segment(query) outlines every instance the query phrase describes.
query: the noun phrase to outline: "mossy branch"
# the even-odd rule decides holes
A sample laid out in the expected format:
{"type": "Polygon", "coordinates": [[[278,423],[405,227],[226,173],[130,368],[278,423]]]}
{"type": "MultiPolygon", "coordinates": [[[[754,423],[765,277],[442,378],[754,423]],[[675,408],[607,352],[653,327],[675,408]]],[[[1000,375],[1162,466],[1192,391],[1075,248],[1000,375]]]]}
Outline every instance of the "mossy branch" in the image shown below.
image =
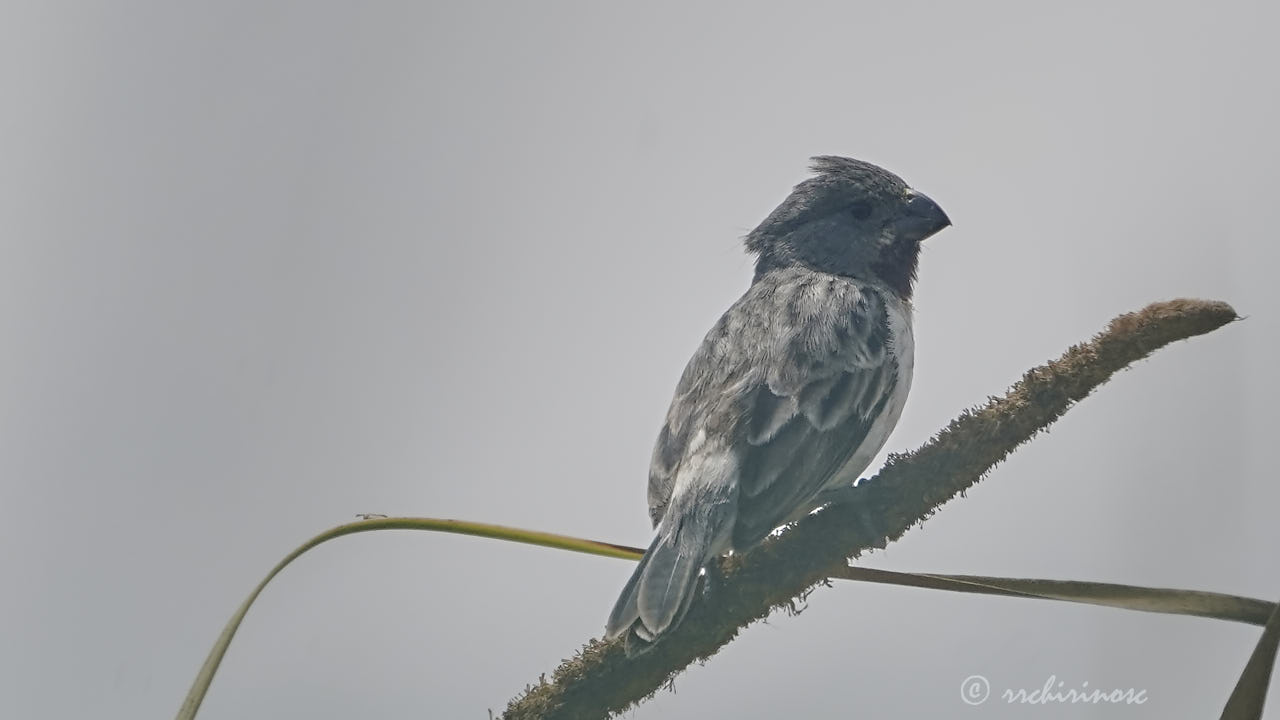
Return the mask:
{"type": "Polygon", "coordinates": [[[810,516],[746,554],[721,559],[717,591],[705,602],[696,600],[682,623],[649,653],[627,659],[620,642],[591,641],[552,673],[511,702],[503,716],[507,720],[600,718],[616,713],[655,693],[689,664],[709,657],[734,638],[740,629],[767,616],[776,607],[790,607],[819,584],[843,573],[849,559],[873,547],[882,547],[933,514],[941,505],[981,480],[993,467],[1120,370],[1169,343],[1210,332],[1238,318],[1233,308],[1222,302],[1175,299],[1118,317],[1090,341],[1069,348],[1061,358],[1028,371],[1007,393],[961,415],[915,452],[893,456],[866,489],[858,506],[836,506],[810,516]],[[868,533],[863,517],[875,518],[879,531],[868,533]]]}

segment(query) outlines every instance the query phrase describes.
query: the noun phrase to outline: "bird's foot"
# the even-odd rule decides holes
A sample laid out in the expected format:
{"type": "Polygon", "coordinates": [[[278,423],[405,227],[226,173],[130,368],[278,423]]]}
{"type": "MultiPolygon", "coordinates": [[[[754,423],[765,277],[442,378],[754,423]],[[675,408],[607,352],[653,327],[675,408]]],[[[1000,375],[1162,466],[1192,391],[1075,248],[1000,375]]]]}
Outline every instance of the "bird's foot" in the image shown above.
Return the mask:
{"type": "Polygon", "coordinates": [[[701,587],[701,600],[704,602],[712,598],[714,595],[724,583],[724,577],[720,567],[718,558],[707,564],[703,569],[703,575],[701,587]]]}
{"type": "Polygon", "coordinates": [[[884,549],[887,545],[887,534],[883,526],[866,505],[863,501],[866,496],[857,485],[848,485],[825,491],[819,498],[825,506],[829,507],[837,505],[847,506],[854,514],[858,529],[870,540],[870,546],[876,549],[884,549]]]}

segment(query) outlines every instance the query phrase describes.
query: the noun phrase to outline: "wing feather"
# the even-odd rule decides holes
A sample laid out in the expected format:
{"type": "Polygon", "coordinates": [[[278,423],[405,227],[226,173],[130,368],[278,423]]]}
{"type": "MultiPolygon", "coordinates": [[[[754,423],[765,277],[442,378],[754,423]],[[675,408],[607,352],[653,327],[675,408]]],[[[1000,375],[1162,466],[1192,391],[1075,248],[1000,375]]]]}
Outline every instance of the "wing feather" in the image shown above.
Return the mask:
{"type": "Polygon", "coordinates": [[[799,512],[808,511],[808,504],[865,441],[877,416],[882,412],[897,383],[896,364],[888,362],[888,316],[882,299],[877,293],[866,291],[845,295],[844,302],[828,302],[832,313],[813,313],[811,323],[793,328],[777,340],[766,382],[757,389],[751,414],[792,401],[799,410],[771,435],[750,443],[741,465],[739,501],[733,543],[736,548],[752,545],[799,512]]]}
{"type": "Polygon", "coordinates": [[[889,360],[889,328],[884,296],[856,280],[793,269],[759,279],[710,331],[684,371],[653,451],[649,476],[650,516],[656,528],[671,508],[681,467],[695,451],[696,436],[726,438],[723,452],[735,455],[737,496],[732,545],[742,548],[753,544],[804,508],[863,443],[897,382],[896,365],[889,360]]]}

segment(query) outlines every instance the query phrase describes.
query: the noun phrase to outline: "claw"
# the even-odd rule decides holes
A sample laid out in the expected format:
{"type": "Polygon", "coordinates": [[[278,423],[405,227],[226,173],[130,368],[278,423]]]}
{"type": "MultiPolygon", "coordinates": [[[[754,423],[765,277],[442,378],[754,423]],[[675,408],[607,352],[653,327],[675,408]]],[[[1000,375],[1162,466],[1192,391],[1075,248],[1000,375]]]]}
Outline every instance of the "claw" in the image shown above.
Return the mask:
{"type": "Polygon", "coordinates": [[[848,485],[825,491],[819,498],[824,506],[849,505],[854,512],[857,522],[858,529],[870,540],[870,547],[877,549],[884,549],[887,545],[887,535],[883,528],[867,507],[861,501],[865,496],[860,493],[858,485],[848,485]]]}

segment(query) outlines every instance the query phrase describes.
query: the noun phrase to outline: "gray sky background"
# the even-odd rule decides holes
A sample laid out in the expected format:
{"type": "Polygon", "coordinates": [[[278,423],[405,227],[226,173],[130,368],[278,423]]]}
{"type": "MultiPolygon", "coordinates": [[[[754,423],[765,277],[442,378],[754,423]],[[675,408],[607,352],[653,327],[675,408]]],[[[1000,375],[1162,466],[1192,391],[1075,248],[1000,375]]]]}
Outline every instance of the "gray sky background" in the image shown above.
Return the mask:
{"type": "MultiPolygon", "coordinates": [[[[865,563],[891,569],[1089,579],[1280,597],[1274,456],[1280,304],[1275,279],[1280,110],[1275,3],[1094,3],[568,4],[4,2],[0,26],[0,717],[171,717],[224,621],[268,568],[304,538],[365,511],[482,520],[641,545],[649,539],[644,488],[649,451],[679,372],[706,330],[747,285],[752,267],[739,241],[804,175],[811,154],[846,154],[883,164],[941,203],[956,225],[927,243],[918,291],[916,385],[890,449],[912,449],[964,408],[1001,392],[1024,371],[1146,302],[1182,296],[1228,299],[1249,320],[1165,351],[1120,376],[934,519],[865,563]]],[[[630,718],[855,717],[1216,718],[1258,635],[1257,629],[1205,620],[844,583],[814,593],[804,614],[758,625],[630,718]],[[977,673],[1001,689],[1039,687],[1052,675],[1072,686],[1146,689],[1143,707],[965,707],[959,685],[977,673]]],[[[397,531],[343,539],[305,557],[270,586],[241,629],[201,713],[202,718],[484,717],[600,631],[631,564],[469,538],[397,531]]]]}

